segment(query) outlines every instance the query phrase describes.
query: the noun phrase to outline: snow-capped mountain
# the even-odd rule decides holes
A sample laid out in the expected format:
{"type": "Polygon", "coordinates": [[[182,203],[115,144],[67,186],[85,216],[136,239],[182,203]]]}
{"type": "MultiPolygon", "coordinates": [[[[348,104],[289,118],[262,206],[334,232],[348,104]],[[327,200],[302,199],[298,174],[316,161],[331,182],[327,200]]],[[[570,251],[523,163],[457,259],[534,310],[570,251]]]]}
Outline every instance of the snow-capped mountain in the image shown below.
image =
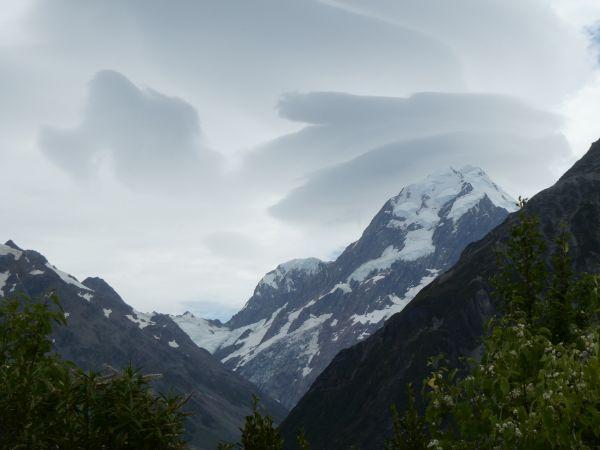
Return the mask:
{"type": "MultiPolygon", "coordinates": [[[[406,383],[418,387],[432,373],[427,360],[443,352],[450,368],[464,368],[463,356],[480,354],[482,336],[489,318],[505,310],[501,298],[492,294],[493,290],[490,280],[498,271],[496,249],[507,242],[512,229],[519,221],[517,214],[512,214],[501,224],[476,243],[469,246],[450,270],[417,295],[404,311],[387,321],[382,329],[364,341],[338,354],[286,418],[280,429],[284,439],[293,440],[302,429],[313,450],[357,448],[370,449],[381,448],[393,432],[389,412],[390,405],[395,404],[400,412],[407,406],[406,383]]],[[[600,274],[600,139],[587,153],[552,186],[533,196],[525,207],[525,213],[540,220],[540,228],[547,242],[552,242],[566,230],[569,235],[569,255],[578,273],[600,274]]],[[[546,255],[549,259],[554,249],[549,248],[546,255]]]]}
{"type": "Polygon", "coordinates": [[[54,350],[82,367],[100,370],[106,365],[122,369],[130,363],[148,373],[161,374],[154,387],[160,391],[173,390],[182,394],[192,394],[185,408],[192,413],[186,426],[186,437],[195,448],[213,449],[222,440],[235,440],[239,435],[239,425],[251,411],[253,395],[261,395],[261,402],[278,421],[284,417],[285,409],[267,397],[241,376],[232,372],[205,350],[199,347],[168,316],[155,313],[147,314],[134,310],[101,278],[87,278],[82,282],[51,264],[40,254],[34,251],[21,249],[9,240],[5,245],[0,245],[0,298],[23,292],[35,298],[54,292],[59,296],[67,319],[67,326],[57,328],[53,334],[54,350]]]}
{"type": "Polygon", "coordinates": [[[341,349],[351,346],[379,329],[389,317],[403,309],[421,289],[454,264],[468,244],[481,238],[515,209],[515,202],[504,192],[479,168],[468,166],[458,170],[450,168],[431,175],[421,182],[407,186],[396,196],[388,200],[358,240],[352,244],[333,262],[324,262],[314,258],[294,260],[280,265],[263,277],[245,306],[226,324],[216,326],[196,318],[194,324],[185,315],[174,318],[197,344],[211,350],[225,365],[235,370],[288,407],[293,407],[318,375],[341,349]]]}

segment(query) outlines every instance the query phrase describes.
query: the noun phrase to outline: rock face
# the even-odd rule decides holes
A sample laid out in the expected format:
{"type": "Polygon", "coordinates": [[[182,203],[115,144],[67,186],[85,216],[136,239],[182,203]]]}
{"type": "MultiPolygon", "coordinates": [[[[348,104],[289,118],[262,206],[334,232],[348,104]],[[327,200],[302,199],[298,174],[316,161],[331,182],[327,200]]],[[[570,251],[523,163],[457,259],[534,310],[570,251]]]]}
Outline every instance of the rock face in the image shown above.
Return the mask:
{"type": "Polygon", "coordinates": [[[504,219],[515,207],[515,202],[487,177],[480,168],[465,167],[459,170],[447,169],[429,176],[422,182],[405,187],[397,196],[389,199],[364,232],[360,239],[346,248],[336,261],[327,263],[314,258],[294,260],[280,265],[261,280],[243,309],[224,325],[211,323],[184,315],[173,318],[198,345],[208,349],[227,366],[235,370],[287,407],[293,407],[315,379],[341,349],[352,346],[378,330],[387,318],[402,310],[423,287],[454,264],[467,244],[481,238],[504,219]]]}
{"type": "MultiPolygon", "coordinates": [[[[183,394],[193,394],[186,407],[192,414],[186,426],[187,437],[193,448],[214,449],[220,440],[234,440],[239,434],[239,428],[251,408],[253,394],[260,395],[259,390],[240,376],[227,369],[207,351],[197,346],[168,316],[159,314],[145,314],[132,310],[106,282],[99,278],[88,278],[81,282],[50,264],[41,254],[31,250],[23,251],[10,241],[0,247],[0,298],[22,291],[34,297],[53,291],[57,293],[65,310],[68,325],[57,329],[53,335],[55,351],[84,368],[102,369],[105,363],[119,369],[131,362],[145,373],[160,373],[163,377],[156,382],[155,389],[166,391],[170,389],[183,394]]],[[[275,418],[281,420],[286,412],[282,406],[262,395],[264,405],[275,418]]]]}
{"type": "MultiPolygon", "coordinates": [[[[420,292],[405,309],[388,320],[384,327],[369,338],[339,353],[322,373],[282,424],[283,435],[291,442],[297,430],[303,428],[314,449],[348,448],[352,443],[363,449],[381,448],[382,442],[391,433],[390,404],[395,403],[400,410],[406,404],[405,385],[409,382],[418,387],[429,372],[425,362],[431,356],[443,353],[457,366],[459,356],[476,354],[481,340],[483,324],[497,309],[496,300],[491,295],[488,280],[496,268],[494,249],[497,244],[506,239],[516,217],[512,215],[481,240],[467,247],[456,265],[420,292]]],[[[527,212],[540,218],[543,231],[549,239],[556,235],[564,222],[573,237],[572,255],[578,270],[598,273],[600,269],[600,140],[592,146],[588,153],[552,187],[536,195],[526,206],[527,212]]]]}

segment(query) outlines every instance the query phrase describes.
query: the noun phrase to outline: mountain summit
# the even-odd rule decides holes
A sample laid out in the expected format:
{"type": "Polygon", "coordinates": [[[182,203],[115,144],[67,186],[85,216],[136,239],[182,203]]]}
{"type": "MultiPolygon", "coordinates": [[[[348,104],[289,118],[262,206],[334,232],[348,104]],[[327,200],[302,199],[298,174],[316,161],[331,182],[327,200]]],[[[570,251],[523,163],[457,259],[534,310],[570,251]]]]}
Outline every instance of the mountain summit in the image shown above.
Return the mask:
{"type": "Polygon", "coordinates": [[[198,345],[209,350],[227,366],[241,374],[287,407],[293,407],[316,378],[339,351],[364,339],[383,326],[385,320],[405,307],[421,289],[456,262],[464,248],[470,243],[481,238],[515,209],[515,202],[479,168],[469,166],[456,170],[451,168],[432,174],[421,182],[407,186],[396,196],[388,200],[366,229],[360,239],[352,244],[333,262],[324,262],[314,258],[291,260],[265,275],[244,307],[224,325],[211,323],[184,315],[173,318],[198,345]]]}
{"type": "MultiPolygon", "coordinates": [[[[489,280],[497,271],[496,249],[500,243],[505,242],[518,218],[514,214],[479,241],[468,246],[456,264],[446,273],[420,292],[407,308],[389,320],[382,329],[367,339],[339,353],[313,384],[282,424],[282,434],[291,441],[299,429],[303,429],[316,449],[347,448],[352,445],[367,449],[380,447],[393,430],[388,408],[394,403],[400,411],[407,405],[406,383],[418,387],[431,371],[427,363],[430,357],[444,354],[451,365],[460,367],[460,357],[478,354],[485,322],[501,308],[497,297],[490,295],[492,289],[489,280]]],[[[565,229],[570,233],[570,253],[577,271],[595,273],[600,271],[600,140],[594,143],[586,155],[561,177],[555,185],[535,195],[525,206],[526,213],[539,218],[542,231],[550,242],[565,229]]]]}

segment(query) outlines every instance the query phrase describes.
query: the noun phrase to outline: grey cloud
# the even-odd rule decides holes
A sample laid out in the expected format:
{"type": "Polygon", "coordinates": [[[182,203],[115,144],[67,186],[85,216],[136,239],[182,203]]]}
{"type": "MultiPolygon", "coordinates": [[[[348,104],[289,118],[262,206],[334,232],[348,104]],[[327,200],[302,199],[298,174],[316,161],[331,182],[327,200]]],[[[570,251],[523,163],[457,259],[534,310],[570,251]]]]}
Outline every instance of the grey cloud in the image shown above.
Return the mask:
{"type": "Polygon", "coordinates": [[[416,135],[426,132],[434,127],[446,130],[468,127],[493,130],[512,129],[523,134],[534,135],[547,132],[549,128],[560,126],[559,118],[549,113],[534,109],[518,99],[506,96],[487,94],[465,94],[430,92],[417,93],[407,98],[360,96],[337,92],[315,92],[306,94],[285,94],[278,104],[278,111],[283,118],[316,125],[325,125],[347,127],[366,127],[388,122],[400,127],[399,133],[412,133],[416,135]],[[432,122],[428,127],[424,120],[432,122]]]}
{"type": "Polygon", "coordinates": [[[589,80],[592,63],[585,39],[577,29],[571,28],[558,17],[550,1],[530,0],[452,0],[431,0],[427,2],[387,0],[333,0],[329,2],[357,13],[402,26],[411,26],[424,33],[448,44],[461,56],[465,79],[473,90],[517,96],[537,104],[557,106],[568,96],[589,80]]]}
{"type": "Polygon", "coordinates": [[[221,230],[211,233],[204,238],[204,244],[214,255],[227,258],[236,259],[240,258],[244,259],[254,257],[261,252],[261,245],[253,238],[245,234],[234,231],[221,230]]]}
{"type": "Polygon", "coordinates": [[[316,172],[309,176],[305,184],[293,190],[270,210],[273,215],[281,219],[307,224],[325,223],[332,224],[354,221],[363,222],[373,215],[386,199],[396,194],[405,185],[442,167],[470,164],[481,166],[504,188],[508,188],[516,194],[531,194],[553,182],[556,176],[549,170],[549,162],[570,157],[570,150],[562,135],[551,135],[539,138],[489,132],[483,133],[461,132],[434,136],[385,146],[366,153],[347,162],[316,172]],[[535,177],[531,172],[535,167],[535,177]]]}
{"type": "Polygon", "coordinates": [[[43,151],[50,159],[76,177],[87,178],[98,169],[99,161],[111,165],[120,180],[132,186],[190,183],[199,178],[213,176],[219,167],[219,155],[203,147],[197,113],[193,107],[181,99],[166,96],[148,88],[139,88],[121,74],[106,70],[98,73],[89,84],[89,93],[82,121],[77,127],[70,129],[45,128],[40,132],[39,142],[43,151]]]}
{"type": "Polygon", "coordinates": [[[329,165],[339,164],[377,147],[395,142],[420,138],[436,134],[458,132],[478,132],[511,133],[529,137],[541,137],[555,132],[561,126],[561,119],[553,114],[537,110],[511,97],[482,94],[420,93],[407,98],[359,96],[333,92],[318,92],[306,94],[288,94],[279,101],[278,110],[283,118],[312,124],[297,132],[285,135],[255,149],[246,156],[241,177],[254,182],[274,186],[288,186],[301,180],[306,174],[329,165]]]}
{"type": "MultiPolygon", "coordinates": [[[[79,72],[84,68],[113,67],[133,76],[151,76],[154,84],[161,83],[176,87],[186,99],[193,95],[201,117],[221,133],[231,135],[230,126],[235,117],[254,140],[239,141],[239,147],[248,147],[263,139],[266,134],[252,135],[251,125],[262,124],[271,131],[281,124],[272,115],[272,106],[282,92],[297,90],[337,90],[362,94],[405,95],[417,90],[466,90],[460,61],[453,49],[437,39],[410,27],[392,25],[311,0],[235,0],[225,1],[203,0],[182,0],[175,3],[158,0],[120,0],[88,1],[56,0],[51,3],[38,2],[28,22],[29,28],[43,44],[44,56],[63,63],[72,71],[79,72]]],[[[219,137],[225,141],[237,141],[229,136],[219,137]]],[[[216,135],[208,128],[211,137],[216,135]]]]}

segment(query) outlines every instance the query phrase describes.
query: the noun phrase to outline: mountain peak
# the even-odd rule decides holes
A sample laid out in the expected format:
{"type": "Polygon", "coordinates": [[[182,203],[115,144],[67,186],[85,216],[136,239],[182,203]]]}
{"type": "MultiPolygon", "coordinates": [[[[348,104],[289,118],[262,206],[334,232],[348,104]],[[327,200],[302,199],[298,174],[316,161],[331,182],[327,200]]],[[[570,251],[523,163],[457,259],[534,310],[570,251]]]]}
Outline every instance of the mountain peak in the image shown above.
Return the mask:
{"type": "Polygon", "coordinates": [[[310,273],[315,273],[319,268],[323,261],[317,258],[311,257],[305,258],[293,259],[279,265],[278,268],[286,272],[290,272],[295,270],[310,273]]]}
{"type": "Polygon", "coordinates": [[[407,216],[424,216],[419,218],[427,221],[427,215],[424,211],[438,212],[445,206],[452,202],[447,218],[457,219],[474,206],[485,196],[496,206],[512,211],[516,209],[516,203],[512,198],[490,179],[488,175],[479,167],[467,165],[457,170],[451,167],[433,173],[421,181],[407,186],[395,197],[390,199],[393,209],[393,215],[399,218],[407,216]]]}
{"type": "Polygon", "coordinates": [[[19,246],[15,244],[13,240],[8,240],[4,245],[9,247],[15,250],[22,251],[24,250],[19,247],[19,246]]]}
{"type": "Polygon", "coordinates": [[[19,259],[23,253],[23,251],[16,246],[13,242],[9,240],[6,244],[0,244],[0,256],[10,255],[15,259],[19,259]],[[8,244],[13,244],[11,245],[8,244]]]}
{"type": "Polygon", "coordinates": [[[470,211],[477,207],[487,198],[493,207],[498,207],[512,213],[516,208],[516,202],[488,177],[486,173],[479,167],[468,165],[457,170],[451,167],[434,172],[421,181],[409,185],[403,188],[398,195],[389,200],[364,233],[368,234],[379,233],[382,228],[396,230],[404,234],[404,243],[399,247],[388,248],[389,263],[396,260],[413,261],[431,254],[436,250],[434,236],[438,228],[451,224],[455,229],[461,219],[470,211]]]}
{"type": "Polygon", "coordinates": [[[305,275],[311,275],[317,272],[325,263],[317,258],[312,257],[306,258],[293,259],[279,265],[273,270],[264,276],[259,283],[259,286],[269,286],[274,289],[278,289],[281,287],[280,283],[289,273],[296,272],[305,275]]]}

